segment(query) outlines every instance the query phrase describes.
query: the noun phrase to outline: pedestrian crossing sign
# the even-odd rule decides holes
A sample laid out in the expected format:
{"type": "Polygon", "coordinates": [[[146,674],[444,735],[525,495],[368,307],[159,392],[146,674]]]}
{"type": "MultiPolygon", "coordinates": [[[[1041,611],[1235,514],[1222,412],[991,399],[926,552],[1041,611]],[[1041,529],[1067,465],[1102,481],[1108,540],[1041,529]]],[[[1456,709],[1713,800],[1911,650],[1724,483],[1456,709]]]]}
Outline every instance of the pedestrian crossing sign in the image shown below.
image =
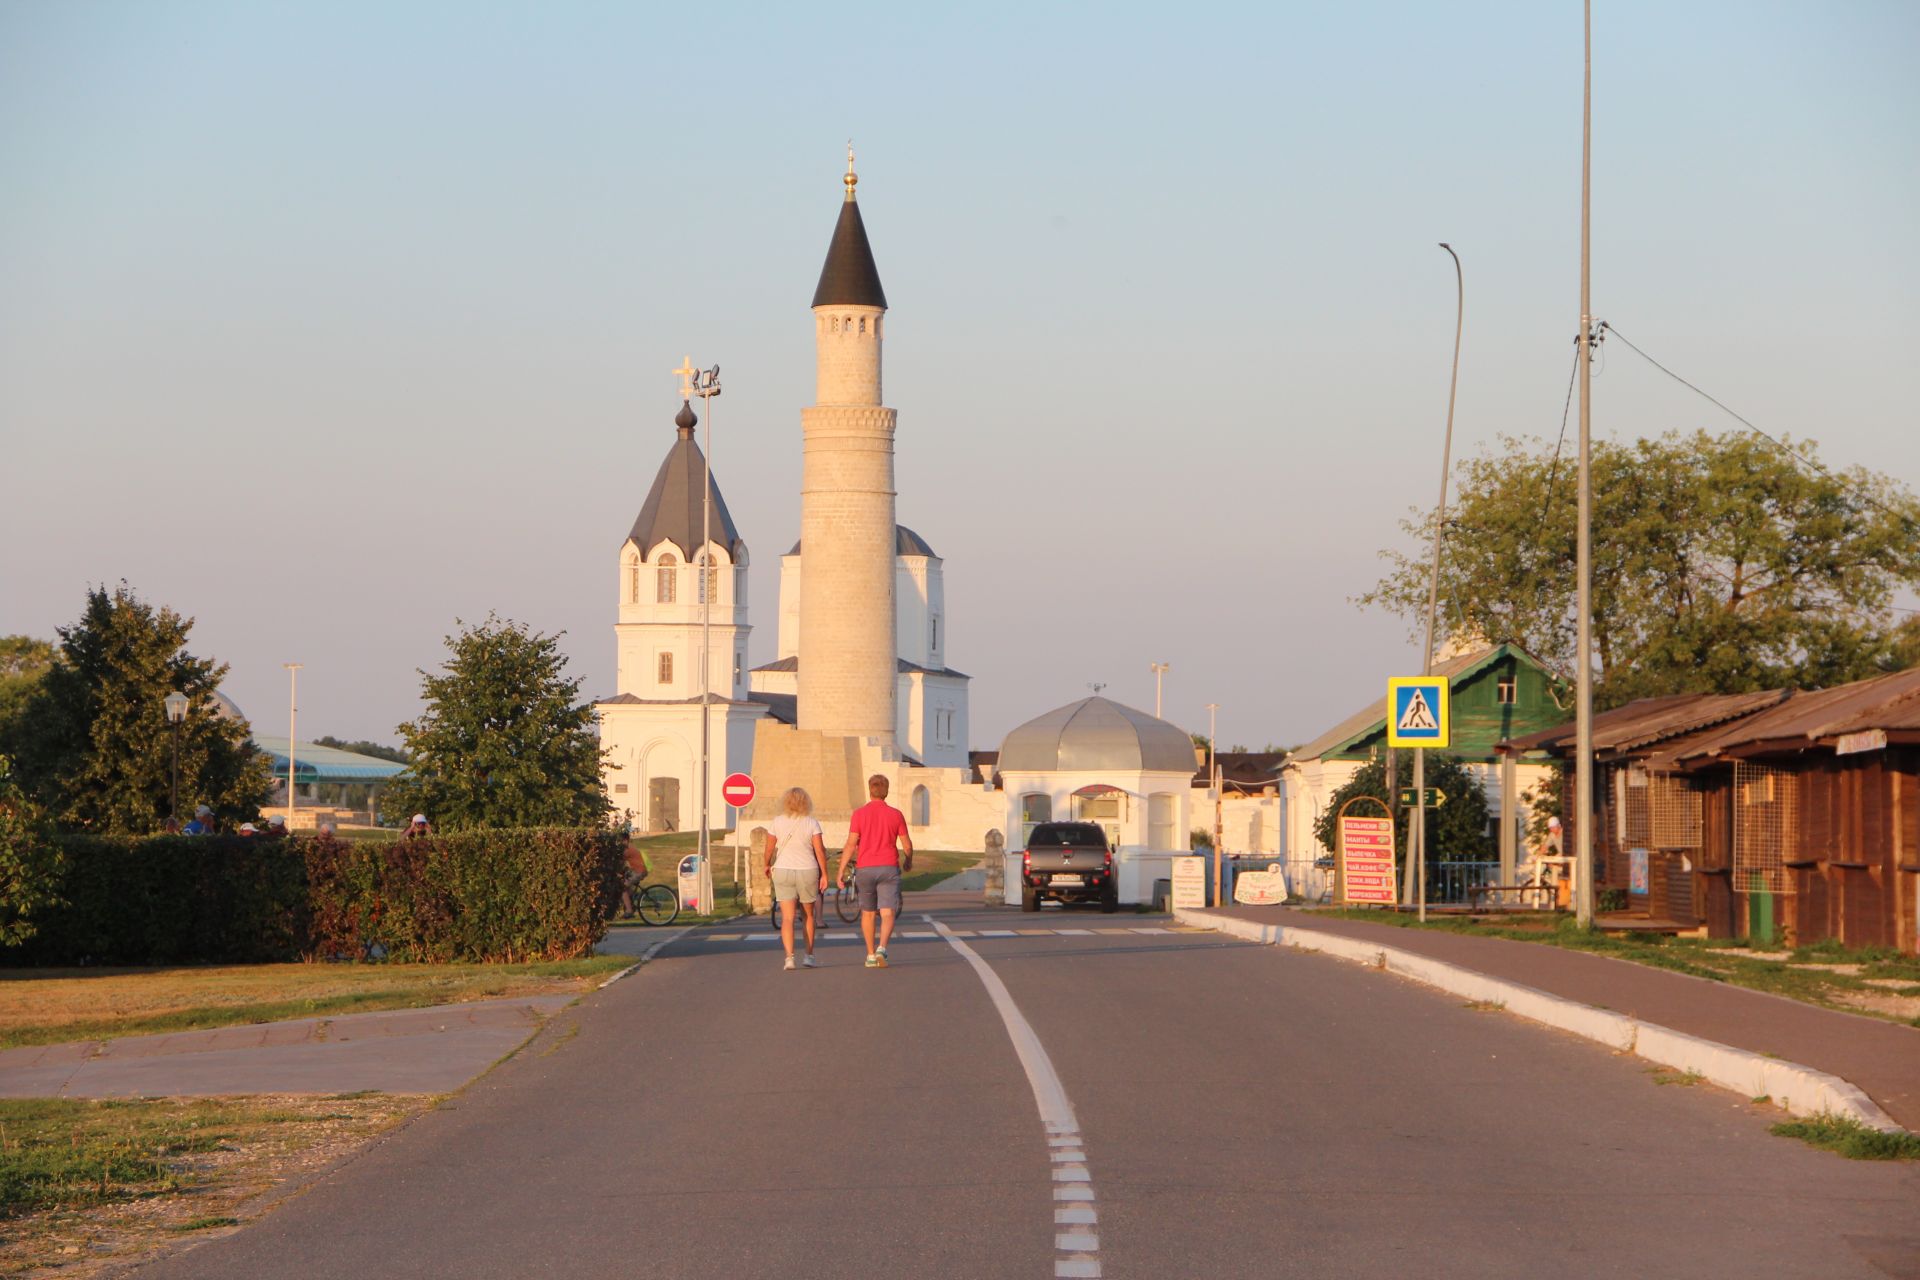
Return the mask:
{"type": "Polygon", "coordinates": [[[1390,679],[1387,702],[1388,746],[1393,747],[1447,747],[1450,741],[1449,681],[1444,677],[1401,677],[1390,679]]]}

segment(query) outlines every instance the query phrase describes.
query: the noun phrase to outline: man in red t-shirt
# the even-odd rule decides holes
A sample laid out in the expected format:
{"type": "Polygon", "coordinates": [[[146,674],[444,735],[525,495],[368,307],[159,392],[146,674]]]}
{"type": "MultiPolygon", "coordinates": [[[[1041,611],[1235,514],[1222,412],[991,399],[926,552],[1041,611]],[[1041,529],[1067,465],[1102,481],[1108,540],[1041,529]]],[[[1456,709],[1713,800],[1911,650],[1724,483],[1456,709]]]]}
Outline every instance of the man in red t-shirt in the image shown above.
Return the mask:
{"type": "Polygon", "coordinates": [[[849,862],[855,863],[855,885],[860,903],[862,933],[868,949],[866,968],[887,968],[887,948],[901,904],[901,874],[912,867],[912,846],[902,813],[885,802],[890,789],[887,777],[875,774],[868,781],[870,802],[853,813],[848,837],[835,879],[845,881],[849,862]],[[875,931],[877,915],[879,929],[877,945],[875,931]]]}

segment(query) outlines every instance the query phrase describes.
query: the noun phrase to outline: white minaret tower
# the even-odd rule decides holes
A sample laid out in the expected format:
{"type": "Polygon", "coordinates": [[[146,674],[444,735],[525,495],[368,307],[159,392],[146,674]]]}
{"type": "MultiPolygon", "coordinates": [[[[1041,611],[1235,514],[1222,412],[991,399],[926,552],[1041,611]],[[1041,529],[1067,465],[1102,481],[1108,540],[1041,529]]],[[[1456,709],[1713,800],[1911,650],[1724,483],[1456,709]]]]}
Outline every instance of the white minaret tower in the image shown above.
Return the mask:
{"type": "Polygon", "coordinates": [[[896,722],[894,410],[882,406],[881,343],[886,302],[856,199],[853,149],[849,145],[844,201],[813,301],[817,350],[816,405],[802,410],[803,454],[801,541],[806,559],[800,598],[797,717],[800,729],[894,743],[896,722]]]}

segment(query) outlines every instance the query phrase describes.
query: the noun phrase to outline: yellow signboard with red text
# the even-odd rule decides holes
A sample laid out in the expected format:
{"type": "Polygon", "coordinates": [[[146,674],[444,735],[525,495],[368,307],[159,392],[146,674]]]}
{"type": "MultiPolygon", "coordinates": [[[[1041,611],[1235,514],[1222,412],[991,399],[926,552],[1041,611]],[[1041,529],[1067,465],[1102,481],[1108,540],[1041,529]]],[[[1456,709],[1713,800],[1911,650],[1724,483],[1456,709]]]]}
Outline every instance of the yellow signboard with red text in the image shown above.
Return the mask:
{"type": "Polygon", "coordinates": [[[1338,840],[1340,853],[1342,896],[1346,904],[1393,906],[1397,903],[1393,823],[1390,817],[1341,815],[1338,820],[1338,840]]]}

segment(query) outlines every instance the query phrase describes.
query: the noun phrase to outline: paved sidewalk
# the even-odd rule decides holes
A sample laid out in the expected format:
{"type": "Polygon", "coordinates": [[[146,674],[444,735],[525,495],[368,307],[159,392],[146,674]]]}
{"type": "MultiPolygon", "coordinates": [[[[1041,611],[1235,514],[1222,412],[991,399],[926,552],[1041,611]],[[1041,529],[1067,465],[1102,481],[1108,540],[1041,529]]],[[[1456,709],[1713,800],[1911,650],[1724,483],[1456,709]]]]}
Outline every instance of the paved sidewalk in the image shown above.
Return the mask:
{"type": "Polygon", "coordinates": [[[526,1041],[545,1019],[574,1001],[575,994],[560,994],[112,1039],[21,1048],[0,1052],[0,1097],[113,1097],[341,1093],[370,1090],[392,1093],[439,1093],[458,1088],[526,1041]]]}
{"type": "Polygon", "coordinates": [[[1692,1035],[1832,1073],[1860,1087],[1901,1126],[1920,1132],[1920,1029],[1826,1009],[1787,998],[1657,969],[1630,961],[1542,944],[1379,925],[1288,908],[1235,906],[1219,909],[1223,914],[1256,922],[1309,929],[1394,947],[1692,1035]]]}

